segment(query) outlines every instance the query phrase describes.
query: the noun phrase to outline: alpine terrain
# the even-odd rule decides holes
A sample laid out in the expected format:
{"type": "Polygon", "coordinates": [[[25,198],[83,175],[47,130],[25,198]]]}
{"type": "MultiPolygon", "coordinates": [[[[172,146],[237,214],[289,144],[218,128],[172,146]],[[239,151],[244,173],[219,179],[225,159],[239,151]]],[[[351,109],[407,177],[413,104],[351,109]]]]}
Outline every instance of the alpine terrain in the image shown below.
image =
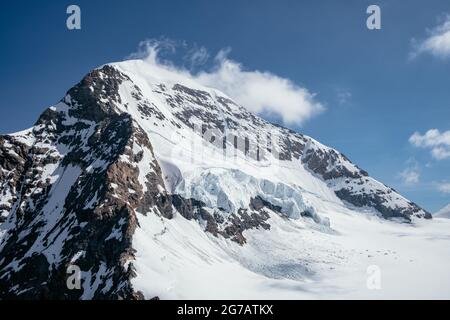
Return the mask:
{"type": "Polygon", "coordinates": [[[270,123],[249,112],[220,91],[201,86],[192,79],[140,60],[131,60],[103,66],[91,72],[67,93],[60,102],[44,111],[31,129],[0,137],[0,299],[206,299],[223,298],[227,299],[406,298],[450,298],[450,223],[448,219],[432,218],[428,212],[371,176],[341,153],[307,136],[270,123]]]}
{"type": "Polygon", "coordinates": [[[450,218],[450,204],[448,205],[437,212],[436,211],[435,216],[445,218],[450,218]]]}

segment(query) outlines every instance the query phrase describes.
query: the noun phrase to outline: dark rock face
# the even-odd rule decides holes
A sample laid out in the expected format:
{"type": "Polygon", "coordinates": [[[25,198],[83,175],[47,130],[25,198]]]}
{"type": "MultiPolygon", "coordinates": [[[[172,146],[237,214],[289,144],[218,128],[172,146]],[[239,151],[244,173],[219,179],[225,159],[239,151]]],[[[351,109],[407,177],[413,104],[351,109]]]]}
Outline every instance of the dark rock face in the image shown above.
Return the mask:
{"type": "Polygon", "coordinates": [[[411,221],[411,216],[418,216],[422,218],[428,219],[432,218],[431,214],[426,211],[422,213],[423,210],[414,203],[410,202],[408,207],[404,208],[391,208],[385,205],[386,201],[382,194],[353,194],[347,189],[342,189],[337,191],[336,190],[336,195],[340,198],[358,207],[372,207],[376,209],[384,218],[388,219],[395,218],[399,218],[403,219],[407,221],[411,221]]]}
{"type": "Polygon", "coordinates": [[[262,208],[258,211],[254,210],[250,211],[246,209],[239,209],[237,214],[232,214],[229,220],[224,229],[224,233],[223,234],[225,238],[230,238],[238,243],[242,245],[246,243],[246,239],[242,233],[246,230],[262,227],[261,228],[265,230],[270,230],[270,225],[266,222],[270,217],[267,211],[262,208]]]}
{"type": "Polygon", "coordinates": [[[308,167],[311,170],[315,173],[323,177],[324,180],[329,180],[343,177],[356,179],[364,176],[368,176],[367,172],[362,170],[358,170],[358,172],[353,172],[349,170],[343,166],[335,166],[338,161],[339,157],[343,157],[347,162],[349,160],[341,154],[338,154],[335,150],[331,150],[327,152],[320,150],[308,150],[303,157],[303,161],[308,167]],[[330,170],[330,166],[332,169],[330,170]]]}
{"type": "Polygon", "coordinates": [[[219,118],[212,113],[212,111],[218,112],[218,107],[212,103],[212,98],[208,92],[192,89],[179,84],[175,84],[172,89],[175,91],[175,94],[166,98],[167,103],[175,109],[174,115],[182,122],[192,128],[193,124],[190,121],[192,116],[194,116],[202,121],[210,129],[219,129],[222,133],[224,130],[224,126],[223,119],[219,118]],[[193,109],[190,105],[196,105],[197,108],[193,109]],[[198,107],[204,108],[201,111],[198,107]]]}
{"type": "Polygon", "coordinates": [[[130,80],[127,76],[121,73],[111,66],[106,66],[101,69],[95,70],[90,73],[77,85],[70,90],[69,90],[67,94],[74,99],[75,105],[70,111],[70,115],[80,119],[90,120],[96,122],[100,121],[109,115],[114,115],[115,103],[120,103],[119,86],[123,81],[130,80]]]}
{"type": "Polygon", "coordinates": [[[109,66],[91,73],[69,92],[71,108],[68,112],[49,109],[41,116],[30,136],[31,145],[27,145],[16,139],[6,136],[0,138],[0,167],[10,173],[1,177],[3,193],[10,192],[14,196],[3,207],[1,230],[6,233],[0,245],[0,299],[18,298],[23,299],[80,299],[83,290],[69,290],[66,284],[68,267],[72,264],[71,259],[79,252],[83,253],[74,263],[86,274],[92,276],[82,281],[84,292],[90,291],[90,296],[83,298],[106,299],[142,299],[142,294],[133,292],[130,280],[134,273],[132,263],[125,264],[134,258],[131,242],[137,223],[135,208],[149,205],[142,198],[153,198],[148,192],[143,192],[137,178],[139,171],[132,164],[139,159],[133,159],[131,151],[133,140],[141,134],[133,125],[129,115],[114,112],[114,99],[118,99],[117,89],[120,81],[127,78],[109,66]],[[53,163],[60,180],[52,181],[39,179],[45,166],[53,163]],[[56,198],[62,187],[58,184],[72,183],[63,199],[56,198]],[[120,156],[129,156],[130,162],[119,161],[120,156]],[[66,124],[70,118],[75,118],[74,124],[66,124]],[[136,191],[133,195],[128,194],[131,187],[136,191]],[[103,94],[107,102],[99,102],[103,94]],[[52,201],[58,202],[53,206],[48,203],[52,201]],[[89,136],[87,131],[96,133],[89,136]],[[15,150],[14,155],[8,150],[15,150]]]}
{"type": "MultiPolygon", "coordinates": [[[[154,159],[152,146],[147,135],[140,127],[135,125],[129,114],[120,112],[115,105],[120,103],[119,86],[124,81],[129,81],[128,77],[108,65],[89,74],[69,92],[59,107],[47,109],[41,116],[32,131],[20,136],[0,136],[0,163],[1,193],[8,201],[2,201],[0,208],[0,232],[5,232],[0,247],[0,299],[143,299],[143,294],[134,291],[130,281],[134,276],[132,238],[138,223],[136,212],[144,214],[157,214],[166,219],[172,219],[178,212],[187,219],[206,221],[205,231],[217,236],[223,236],[241,244],[245,243],[244,231],[253,228],[271,228],[265,221],[269,218],[264,208],[278,209],[266,202],[256,202],[250,213],[243,209],[224,220],[223,215],[209,213],[202,202],[168,194],[165,190],[160,166],[155,159],[150,164],[151,170],[146,173],[144,187],[139,181],[141,173],[137,165],[143,160],[145,151],[154,159]],[[82,271],[81,290],[70,290],[67,285],[68,269],[74,264],[82,271]],[[53,170],[52,178],[41,179],[46,170],[53,170]],[[136,152],[136,144],[141,150],[136,152]]],[[[132,94],[140,103],[139,107],[142,117],[155,116],[162,121],[165,117],[147,100],[136,86],[132,94]]],[[[181,86],[174,89],[192,96],[198,104],[205,99],[205,94],[181,86]]]]}
{"type": "Polygon", "coordinates": [[[396,218],[403,218],[410,221],[412,216],[423,218],[431,218],[430,214],[416,205],[405,200],[399,205],[395,204],[398,197],[390,193],[390,188],[385,186],[379,186],[377,182],[370,178],[367,172],[354,165],[346,156],[333,149],[324,146],[310,138],[283,127],[271,124],[255,116],[225,97],[214,98],[206,91],[192,89],[176,83],[171,89],[175,92],[171,96],[165,88],[156,91],[165,97],[167,104],[173,108],[174,115],[183,123],[193,129],[194,121],[203,123],[200,133],[204,134],[206,130],[210,130],[212,137],[208,135],[204,138],[216,146],[224,149],[231,146],[244,152],[246,156],[254,160],[262,161],[267,159],[266,154],[271,153],[281,161],[299,161],[312,173],[328,184],[335,192],[338,198],[354,206],[369,206],[375,208],[385,219],[396,218]],[[363,184],[367,187],[361,196],[346,185],[342,181],[350,181],[346,184],[363,184]],[[269,132],[266,128],[272,128],[269,132]],[[336,182],[341,181],[341,185],[336,182]]]}
{"type": "Polygon", "coordinates": [[[263,208],[267,208],[282,215],[282,208],[279,206],[274,205],[267,201],[263,199],[259,196],[256,197],[251,199],[250,202],[250,209],[257,211],[259,211],[263,209],[263,208]]]}
{"type": "Polygon", "coordinates": [[[268,202],[261,199],[262,198],[251,199],[250,210],[246,209],[240,209],[225,219],[222,215],[217,213],[213,214],[209,213],[204,203],[194,199],[186,199],[178,195],[171,195],[173,205],[182,216],[189,220],[201,220],[206,221],[206,226],[205,230],[215,236],[222,236],[243,245],[247,241],[242,232],[250,229],[259,228],[266,230],[270,230],[270,225],[265,222],[270,217],[266,209],[277,210],[281,212],[281,208],[273,205],[268,202]]]}
{"type": "Polygon", "coordinates": [[[185,218],[189,220],[201,220],[206,221],[206,231],[216,236],[219,234],[218,223],[220,223],[220,216],[216,215],[212,215],[205,209],[206,207],[204,203],[200,201],[193,199],[186,199],[178,195],[171,195],[171,201],[175,209],[185,218]]]}
{"type": "Polygon", "coordinates": [[[20,186],[19,184],[23,173],[27,172],[31,176],[30,167],[30,160],[28,156],[30,149],[30,147],[24,144],[17,142],[12,138],[7,136],[0,136],[0,167],[4,169],[0,171],[1,191],[1,198],[5,199],[0,206],[0,218],[3,223],[6,219],[13,205],[17,200],[20,193],[20,186]]]}

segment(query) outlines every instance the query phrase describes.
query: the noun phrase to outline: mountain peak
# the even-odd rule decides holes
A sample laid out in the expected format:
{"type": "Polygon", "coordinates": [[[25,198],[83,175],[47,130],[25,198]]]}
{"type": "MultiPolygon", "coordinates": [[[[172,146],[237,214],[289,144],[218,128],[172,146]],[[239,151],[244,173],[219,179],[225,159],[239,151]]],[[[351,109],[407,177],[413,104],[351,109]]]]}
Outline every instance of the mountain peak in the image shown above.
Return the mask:
{"type": "MultiPolygon", "coordinates": [[[[39,296],[53,298],[84,299],[94,298],[135,299],[166,295],[175,255],[222,261],[224,255],[242,265],[246,273],[253,272],[278,277],[280,270],[274,266],[258,269],[243,253],[247,247],[255,249],[254,238],[262,234],[281,232],[279,228],[314,230],[324,236],[339,234],[333,227],[333,221],[344,215],[365,216],[412,222],[419,218],[432,218],[429,213],[370,176],[337,150],[328,147],[307,136],[270,123],[251,113],[220,91],[202,86],[189,77],[136,60],[105,65],[92,71],[70,90],[58,104],[46,110],[30,130],[0,137],[0,218],[0,298],[39,296]],[[68,291],[64,278],[67,269],[74,264],[81,269],[84,279],[82,291],[68,291]],[[188,238],[196,243],[185,247],[183,239],[188,238]]],[[[297,280],[309,274],[299,266],[291,276],[297,280]]]]}

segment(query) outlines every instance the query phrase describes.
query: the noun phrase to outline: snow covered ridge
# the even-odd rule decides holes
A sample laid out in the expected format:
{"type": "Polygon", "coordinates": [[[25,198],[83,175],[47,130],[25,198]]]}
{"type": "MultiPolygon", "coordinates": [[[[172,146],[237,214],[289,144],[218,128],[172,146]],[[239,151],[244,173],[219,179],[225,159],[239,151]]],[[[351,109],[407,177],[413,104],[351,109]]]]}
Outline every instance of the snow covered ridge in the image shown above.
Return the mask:
{"type": "MultiPolygon", "coordinates": [[[[91,72],[56,105],[46,110],[32,128],[25,131],[0,137],[0,298],[115,299],[137,299],[159,297],[197,297],[202,291],[187,293],[185,285],[195,287],[197,264],[209,272],[236,272],[246,279],[288,279],[295,282],[311,277],[324,268],[318,260],[334,264],[338,258],[314,259],[285,241],[314,232],[320,238],[335,237],[341,232],[333,226],[343,214],[350,215],[357,221],[374,216],[416,223],[431,215],[390,188],[375,180],[337,151],[323,145],[311,138],[270,123],[252,114],[219,91],[201,86],[191,80],[136,59],[104,66],[91,72]],[[67,270],[74,263],[80,268],[82,281],[80,290],[70,290],[66,285],[67,270]],[[260,251],[261,237],[272,240],[267,246],[276,245],[271,252],[260,251]],[[192,277],[181,275],[184,266],[192,277]]],[[[318,247],[318,256],[336,249],[332,241],[320,248],[316,238],[307,246],[318,247]]]]}
{"type": "MultiPolygon", "coordinates": [[[[431,218],[431,215],[398,194],[392,189],[373,179],[365,172],[349,161],[344,155],[333,149],[325,146],[313,139],[279,126],[274,125],[254,115],[225,95],[217,90],[201,86],[188,79],[184,79],[136,59],[112,65],[129,77],[132,83],[123,86],[120,90],[125,100],[131,102],[121,111],[130,113],[133,117],[150,135],[153,144],[160,142],[162,135],[169,144],[162,142],[155,148],[161,159],[174,164],[175,168],[179,167],[180,158],[188,158],[191,166],[207,167],[214,163],[227,168],[238,168],[242,165],[254,164],[260,172],[266,171],[269,179],[282,174],[281,181],[286,181],[284,174],[286,165],[308,171],[326,183],[336,194],[342,200],[359,207],[375,207],[385,218],[401,218],[409,220],[413,216],[431,218]],[[152,118],[150,110],[158,114],[152,118]],[[133,84],[140,88],[134,91],[133,84]],[[142,108],[143,103],[149,108],[142,108]]],[[[299,184],[299,180],[294,180],[290,183],[299,184]]],[[[188,173],[184,167],[181,172],[188,173]]]]}

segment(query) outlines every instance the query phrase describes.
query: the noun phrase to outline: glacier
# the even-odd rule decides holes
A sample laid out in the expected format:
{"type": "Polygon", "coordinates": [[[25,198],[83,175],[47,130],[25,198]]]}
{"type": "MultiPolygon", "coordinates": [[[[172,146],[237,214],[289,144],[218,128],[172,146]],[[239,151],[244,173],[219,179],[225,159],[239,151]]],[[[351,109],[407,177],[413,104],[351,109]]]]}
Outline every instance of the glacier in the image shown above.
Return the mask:
{"type": "Polygon", "coordinates": [[[268,122],[253,114],[218,90],[200,85],[187,74],[174,73],[169,67],[151,64],[141,60],[130,60],[105,65],[94,70],[68,92],[59,103],[45,111],[32,129],[0,137],[0,298],[115,299],[330,299],[450,298],[449,262],[450,220],[435,217],[391,188],[376,180],[341,153],[307,136],[268,122]],[[82,291],[70,291],[65,287],[66,269],[74,263],[82,270],[82,291]],[[368,285],[374,265],[380,272],[380,287],[375,289],[368,285]]]}

